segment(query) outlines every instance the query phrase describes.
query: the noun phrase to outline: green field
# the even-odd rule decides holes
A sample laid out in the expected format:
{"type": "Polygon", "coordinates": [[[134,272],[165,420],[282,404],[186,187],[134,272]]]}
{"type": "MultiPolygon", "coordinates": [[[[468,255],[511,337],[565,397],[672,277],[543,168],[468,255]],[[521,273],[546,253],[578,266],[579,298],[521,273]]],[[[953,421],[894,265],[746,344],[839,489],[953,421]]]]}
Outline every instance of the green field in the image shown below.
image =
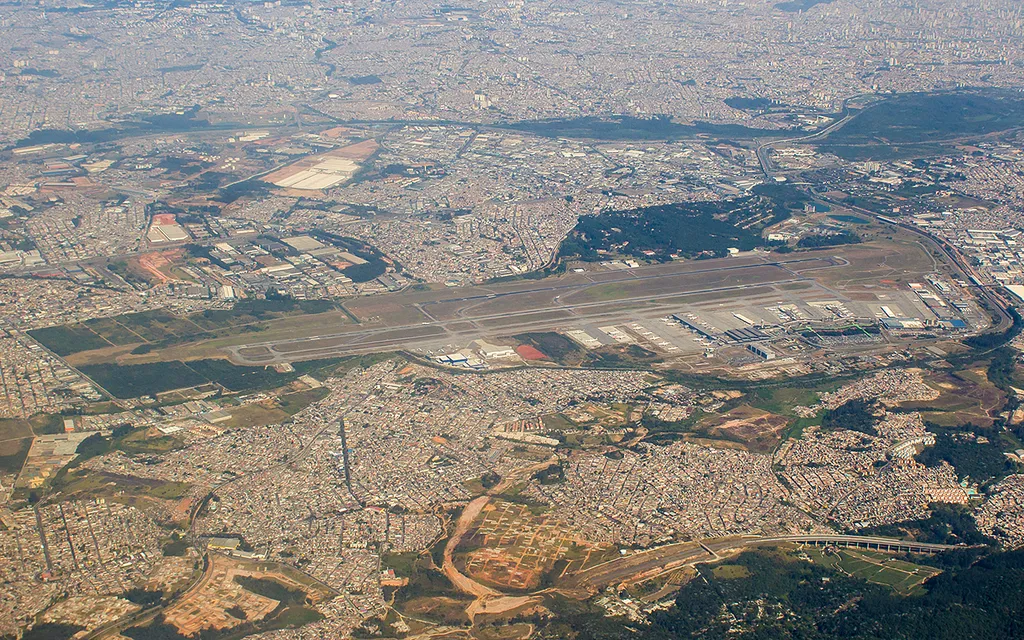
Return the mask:
{"type": "Polygon", "coordinates": [[[279,397],[278,402],[280,409],[289,415],[294,415],[306,407],[326,397],[330,392],[329,388],[323,387],[286,394],[279,397]]]}
{"type": "MultiPolygon", "coordinates": [[[[317,360],[297,363],[293,372],[279,373],[269,368],[236,366],[224,360],[207,359],[186,362],[176,361],[134,365],[122,365],[107,363],[80,366],[79,370],[116,397],[121,399],[153,395],[176,389],[186,388],[215,383],[230,392],[242,392],[272,388],[285,385],[302,375],[341,363],[339,359],[317,360]]],[[[302,402],[297,398],[293,398],[294,403],[302,402]]]]}
{"type": "Polygon", "coordinates": [[[748,394],[747,402],[754,407],[768,412],[790,416],[794,416],[793,409],[798,406],[810,406],[816,403],[822,392],[834,390],[839,384],[825,383],[819,386],[810,387],[788,386],[783,387],[759,389],[752,391],[748,394]]]}
{"type": "Polygon", "coordinates": [[[59,488],[62,499],[79,499],[104,497],[116,499],[130,504],[139,498],[166,500],[179,500],[189,492],[190,485],[180,482],[143,479],[107,473],[71,470],[56,477],[54,484],[59,488]]]}
{"type": "Polygon", "coordinates": [[[808,553],[814,561],[839,570],[846,574],[876,584],[887,586],[900,594],[911,595],[923,593],[922,582],[942,572],[936,568],[912,563],[896,559],[887,554],[867,551],[841,550],[834,554],[827,554],[818,550],[808,553]]]}
{"type": "Polygon", "coordinates": [[[411,576],[416,569],[415,565],[420,554],[416,552],[406,552],[402,553],[386,553],[381,555],[381,563],[383,567],[390,568],[394,570],[398,576],[406,577],[411,576]]]}
{"type": "Polygon", "coordinates": [[[34,438],[28,437],[26,438],[7,440],[0,442],[0,473],[9,473],[16,474],[21,470],[34,438]]]}
{"type": "Polygon", "coordinates": [[[34,435],[31,426],[28,421],[17,419],[0,419],[0,441],[8,440],[27,437],[34,435]]]}
{"type": "Polygon", "coordinates": [[[41,414],[37,414],[28,419],[28,421],[36,435],[46,435],[59,434],[64,432],[63,419],[62,415],[41,414]]]}
{"type": "Polygon", "coordinates": [[[90,320],[80,323],[38,329],[28,332],[32,337],[60,356],[116,346],[147,345],[151,348],[265,330],[264,321],[296,314],[318,314],[334,309],[334,304],[328,301],[301,301],[286,299],[282,300],[245,300],[239,302],[230,310],[209,310],[182,317],[158,310],[90,320]]]}
{"type": "Polygon", "coordinates": [[[66,356],[81,351],[99,349],[111,346],[111,343],[82,325],[66,325],[29,331],[29,335],[55,353],[61,356],[66,356]]]}

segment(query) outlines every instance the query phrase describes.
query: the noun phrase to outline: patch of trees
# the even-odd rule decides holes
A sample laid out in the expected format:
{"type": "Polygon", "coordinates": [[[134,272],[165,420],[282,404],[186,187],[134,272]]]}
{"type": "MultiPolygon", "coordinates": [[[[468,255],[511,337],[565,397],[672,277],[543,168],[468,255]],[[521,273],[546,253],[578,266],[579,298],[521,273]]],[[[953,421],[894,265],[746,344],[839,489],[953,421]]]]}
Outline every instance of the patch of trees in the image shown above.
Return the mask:
{"type": "Polygon", "coordinates": [[[987,376],[988,380],[1001,390],[1009,392],[1014,384],[1014,377],[1016,366],[1016,351],[1008,347],[1001,347],[992,353],[992,358],[987,369],[987,376]]]}
{"type": "Polygon", "coordinates": [[[195,190],[206,192],[213,191],[232,180],[235,176],[229,173],[214,171],[204,171],[192,185],[195,190]]]}
{"type": "Polygon", "coordinates": [[[856,399],[849,401],[834,409],[826,411],[822,417],[821,425],[823,429],[828,430],[844,429],[858,432],[873,436],[878,434],[875,427],[877,420],[875,414],[876,406],[875,402],[862,399],[856,399]]]}
{"type": "Polygon", "coordinates": [[[940,544],[990,544],[992,540],[980,532],[969,510],[963,506],[939,503],[930,504],[930,513],[928,517],[858,530],[857,534],[904,538],[909,534],[916,540],[920,542],[940,544]]]}
{"type": "Polygon", "coordinates": [[[98,349],[110,346],[110,343],[106,341],[88,328],[81,325],[64,325],[30,330],[28,334],[58,355],[65,356],[85,350],[98,349]]]}
{"type": "Polygon", "coordinates": [[[769,109],[774,104],[772,100],[767,98],[753,98],[736,96],[724,99],[726,105],[734,109],[742,110],[761,111],[769,109]]]}
{"type": "MultiPolygon", "coordinates": [[[[203,170],[214,166],[212,162],[201,161],[175,156],[164,156],[160,161],[157,166],[166,170],[180,173],[187,176],[193,175],[203,170]]],[[[169,213],[173,213],[173,211],[165,211],[169,213]]],[[[166,207],[170,209],[173,207],[166,207]]]]}
{"type": "Polygon", "coordinates": [[[338,235],[318,229],[310,230],[309,235],[323,242],[339,248],[356,256],[366,261],[364,264],[354,264],[342,270],[343,274],[358,283],[372,280],[386,273],[388,264],[383,253],[372,246],[357,239],[338,235]]]}
{"type": "Polygon", "coordinates": [[[270,368],[236,366],[224,360],[207,359],[187,362],[175,361],[134,365],[121,365],[110,363],[83,365],[80,370],[116,397],[124,399],[158,394],[170,390],[197,386],[210,383],[216,383],[231,391],[237,392],[271,388],[283,385],[301,375],[331,362],[332,360],[304,362],[295,372],[279,373],[270,368]]]}
{"type": "Polygon", "coordinates": [[[960,479],[968,477],[977,482],[982,483],[1001,478],[1013,472],[1014,466],[1003,454],[997,439],[980,442],[971,437],[966,437],[961,433],[952,433],[944,431],[935,435],[935,444],[917,455],[917,460],[928,467],[937,467],[944,461],[954,467],[960,479]]]}
{"type": "Polygon", "coordinates": [[[126,591],[122,594],[123,598],[133,603],[138,604],[144,607],[149,607],[154,606],[160,602],[163,596],[163,590],[150,591],[139,588],[133,588],[126,591]]]}
{"type": "Polygon", "coordinates": [[[888,147],[941,139],[945,137],[979,135],[1018,127],[1024,124],[1024,101],[1016,94],[991,92],[985,93],[949,92],[907,94],[877,103],[863,110],[839,130],[829,135],[827,145],[875,143],[882,138],[888,147]]]}
{"type": "Polygon", "coordinates": [[[810,199],[804,191],[790,183],[765,183],[753,187],[751,193],[757,196],[761,196],[769,199],[779,206],[789,210],[798,210],[803,208],[810,199]]]}
{"type": "Polygon", "coordinates": [[[687,257],[704,256],[726,256],[730,247],[746,251],[766,244],[759,230],[789,217],[789,210],[768,198],[753,196],[728,201],[672,204],[629,210],[607,212],[594,216],[581,218],[560,248],[559,255],[589,261],[605,260],[611,252],[666,261],[674,255],[687,257]],[[763,221],[748,227],[742,223],[765,212],[770,215],[763,221]]]}
{"type": "Polygon", "coordinates": [[[785,12],[794,13],[808,10],[819,4],[826,4],[831,2],[834,0],[792,0],[780,3],[775,5],[775,8],[780,11],[785,12]]]}
{"type": "Polygon", "coordinates": [[[55,78],[59,76],[57,71],[50,69],[40,69],[29,67],[21,68],[20,75],[36,76],[50,78],[55,78]]]}
{"type": "MultiPolygon", "coordinates": [[[[27,631],[21,636],[21,640],[69,640],[77,633],[83,629],[83,627],[73,625],[54,623],[43,623],[34,626],[33,628],[27,631]]],[[[16,637],[12,635],[6,635],[1,637],[4,640],[12,640],[16,637]]]]}
{"type": "Polygon", "coordinates": [[[7,148],[45,144],[104,143],[127,137],[168,132],[179,132],[200,129],[210,126],[208,120],[194,118],[199,107],[192,107],[182,114],[177,113],[148,116],[140,121],[127,123],[115,128],[88,130],[42,129],[37,130],[7,148]]]}
{"type": "Polygon", "coordinates": [[[98,432],[96,432],[81,441],[76,449],[76,454],[84,458],[90,458],[107,453],[110,449],[110,441],[98,432]]]}
{"type": "Polygon", "coordinates": [[[130,398],[156,394],[174,389],[197,386],[209,381],[183,362],[168,362],[156,364],[128,365],[123,366],[111,363],[103,363],[83,366],[79,368],[83,373],[118,398],[130,398]]]}
{"type": "Polygon", "coordinates": [[[536,472],[533,477],[543,485],[559,484],[565,481],[565,475],[564,470],[558,463],[553,463],[545,468],[536,472]]]}
{"type": "Polygon", "coordinates": [[[861,600],[856,607],[841,615],[830,629],[835,636],[853,638],[892,638],[950,640],[1000,640],[1020,637],[1024,631],[1024,588],[1021,581],[1024,576],[1024,553],[1018,552],[991,555],[964,569],[944,572],[926,582],[928,593],[920,598],[898,598],[886,593],[876,593],[861,600]]]}
{"type": "Polygon", "coordinates": [[[501,479],[501,475],[492,470],[483,474],[481,478],[481,485],[486,489],[492,488],[498,485],[501,479]]]}
{"type": "MultiPolygon", "coordinates": [[[[751,128],[740,125],[722,125],[699,122],[689,125],[676,123],[669,116],[656,116],[649,118],[638,118],[626,116],[612,117],[583,117],[571,119],[536,120],[520,122],[508,125],[509,129],[527,132],[539,136],[612,140],[670,140],[702,133],[718,137],[747,138],[778,135],[780,131],[751,128]]],[[[687,80],[684,84],[697,84],[692,80],[687,80]]]]}
{"type": "Polygon", "coordinates": [[[409,577],[409,584],[399,589],[395,596],[395,604],[401,604],[422,597],[449,597],[456,598],[461,595],[453,586],[444,574],[430,565],[440,566],[443,562],[443,554],[446,540],[440,540],[431,550],[431,560],[424,557],[417,558],[413,564],[409,577]]]}
{"type": "Polygon", "coordinates": [[[963,342],[968,346],[978,350],[984,350],[993,349],[1005,345],[1011,340],[1019,335],[1024,327],[1024,320],[1016,310],[1012,307],[1008,309],[1013,321],[1011,326],[1002,332],[986,333],[968,338],[963,342]]]}
{"type": "Polygon", "coordinates": [[[164,556],[174,556],[179,557],[184,556],[188,546],[188,541],[177,532],[173,532],[169,541],[163,545],[162,552],[164,556]]]}
{"type": "MultiPolygon", "coordinates": [[[[244,196],[257,197],[264,196],[270,193],[270,187],[265,183],[257,179],[249,179],[228,185],[218,190],[212,200],[228,204],[232,203],[244,196]]],[[[194,185],[197,190],[212,190],[234,177],[229,174],[218,174],[207,180],[206,176],[213,172],[203,173],[204,182],[194,185]]]]}
{"type": "Polygon", "coordinates": [[[13,249],[21,251],[31,251],[37,248],[37,246],[31,238],[23,237],[9,241],[13,249]]]}
{"type": "Polygon", "coordinates": [[[304,604],[306,598],[306,593],[300,589],[291,588],[275,580],[264,578],[257,578],[249,576],[235,576],[234,581],[247,590],[257,594],[278,601],[284,606],[304,604]]]}
{"type": "Polygon", "coordinates": [[[187,640],[188,636],[181,635],[173,625],[167,624],[161,613],[152,623],[147,626],[129,628],[122,632],[123,635],[134,640],[187,640]]]}
{"type": "Polygon", "coordinates": [[[363,85],[373,85],[382,83],[382,81],[377,75],[365,75],[367,76],[351,77],[348,79],[351,84],[356,86],[363,85]]]}
{"type": "Polygon", "coordinates": [[[103,455],[115,449],[119,441],[129,434],[132,430],[132,426],[128,424],[122,424],[114,428],[109,438],[102,435],[98,432],[92,434],[80,442],[75,452],[78,456],[77,461],[80,462],[93,457],[103,455]]]}
{"type": "Polygon", "coordinates": [[[247,620],[247,614],[244,609],[237,605],[234,605],[224,610],[225,612],[239,620],[247,620]]]}
{"type": "Polygon", "coordinates": [[[344,268],[341,272],[355,283],[367,282],[385,274],[388,266],[382,261],[376,260],[361,264],[357,264],[344,268]]]}
{"type": "Polygon", "coordinates": [[[117,129],[80,130],[38,129],[29,133],[29,135],[7,149],[25,146],[30,146],[46,144],[103,143],[120,137],[120,133],[117,129]]]}
{"type": "Polygon", "coordinates": [[[300,312],[309,314],[322,313],[334,309],[336,305],[328,300],[297,300],[290,296],[272,289],[267,291],[265,299],[246,299],[237,301],[229,311],[219,310],[208,310],[201,313],[203,318],[217,322],[228,323],[232,320],[238,320],[239,316],[247,315],[257,319],[264,319],[295,312],[300,312]]]}

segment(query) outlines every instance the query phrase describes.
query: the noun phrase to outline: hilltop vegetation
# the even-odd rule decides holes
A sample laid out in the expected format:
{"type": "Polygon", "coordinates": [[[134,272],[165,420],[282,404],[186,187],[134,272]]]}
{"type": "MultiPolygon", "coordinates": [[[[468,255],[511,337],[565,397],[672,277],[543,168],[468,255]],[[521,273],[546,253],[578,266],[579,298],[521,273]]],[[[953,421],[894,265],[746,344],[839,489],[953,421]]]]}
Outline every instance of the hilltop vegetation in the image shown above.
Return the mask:
{"type": "Polygon", "coordinates": [[[603,213],[596,216],[581,218],[560,248],[560,256],[592,261],[606,259],[613,254],[667,260],[674,256],[689,257],[719,257],[727,255],[729,247],[747,251],[767,244],[760,233],[763,229],[788,218],[790,207],[799,206],[800,200],[787,193],[773,193],[769,196],[758,195],[716,202],[682,203],[603,213]]]}
{"type": "Polygon", "coordinates": [[[1024,100],[1011,95],[991,92],[985,94],[959,92],[929,94],[919,93],[897,96],[872,105],[856,115],[852,120],[829,136],[820,147],[825,151],[850,161],[879,160],[941,154],[951,146],[944,141],[1005,131],[1024,125],[1024,100]]]}
{"type": "Polygon", "coordinates": [[[876,403],[862,399],[856,399],[849,401],[834,409],[826,411],[822,417],[821,425],[823,429],[830,430],[843,429],[862,433],[873,436],[878,434],[875,426],[878,420],[875,414],[876,410],[876,403]]]}
{"type": "Polygon", "coordinates": [[[959,93],[916,93],[898,96],[875,104],[855,116],[848,124],[829,136],[828,143],[860,143],[883,139],[891,143],[914,143],[945,138],[983,135],[1024,125],[1024,99],[995,94],[959,93]]]}

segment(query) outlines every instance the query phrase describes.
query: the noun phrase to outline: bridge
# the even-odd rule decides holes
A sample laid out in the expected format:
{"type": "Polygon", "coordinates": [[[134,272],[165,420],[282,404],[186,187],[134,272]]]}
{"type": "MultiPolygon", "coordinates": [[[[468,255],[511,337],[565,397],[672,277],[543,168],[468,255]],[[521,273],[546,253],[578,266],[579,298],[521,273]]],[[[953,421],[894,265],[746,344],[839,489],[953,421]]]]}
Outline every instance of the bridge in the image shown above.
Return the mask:
{"type": "Polygon", "coordinates": [[[882,537],[847,535],[804,535],[800,536],[784,536],[761,538],[752,538],[744,542],[744,546],[753,546],[770,543],[783,542],[821,546],[852,547],[873,550],[892,552],[925,553],[931,554],[962,547],[963,546],[926,543],[882,537]]]}

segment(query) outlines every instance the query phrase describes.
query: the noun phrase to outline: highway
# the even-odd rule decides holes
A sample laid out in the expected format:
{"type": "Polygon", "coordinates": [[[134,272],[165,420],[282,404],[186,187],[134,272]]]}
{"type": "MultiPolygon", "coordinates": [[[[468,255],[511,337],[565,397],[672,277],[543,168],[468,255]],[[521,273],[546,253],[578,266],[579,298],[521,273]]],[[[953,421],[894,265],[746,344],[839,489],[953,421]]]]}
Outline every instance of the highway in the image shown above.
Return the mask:
{"type": "Polygon", "coordinates": [[[795,142],[805,142],[815,139],[825,137],[845,125],[861,111],[850,113],[849,102],[863,96],[854,96],[843,100],[842,117],[820,131],[805,135],[783,139],[774,139],[759,145],[755,150],[762,172],[766,179],[772,179],[772,173],[769,166],[767,154],[768,149],[780,144],[795,142]]]}
{"type": "Polygon", "coordinates": [[[815,196],[828,204],[846,208],[861,214],[869,216],[881,223],[898,227],[923,238],[942,253],[950,264],[961,273],[962,278],[970,283],[980,296],[986,300],[993,311],[997,312],[1002,320],[998,325],[999,329],[1013,323],[1013,318],[1009,311],[1010,304],[1007,300],[997,293],[993,286],[987,286],[983,285],[977,273],[967,262],[956,247],[952,246],[944,239],[936,236],[914,225],[881,215],[873,211],[857,206],[835,201],[815,192],[815,196]]]}
{"type": "Polygon", "coordinates": [[[917,542],[885,537],[848,535],[799,535],[795,536],[786,536],[759,538],[754,538],[747,546],[775,543],[789,543],[823,545],[850,546],[890,551],[917,553],[937,553],[957,548],[957,545],[952,545],[917,542]]]}

